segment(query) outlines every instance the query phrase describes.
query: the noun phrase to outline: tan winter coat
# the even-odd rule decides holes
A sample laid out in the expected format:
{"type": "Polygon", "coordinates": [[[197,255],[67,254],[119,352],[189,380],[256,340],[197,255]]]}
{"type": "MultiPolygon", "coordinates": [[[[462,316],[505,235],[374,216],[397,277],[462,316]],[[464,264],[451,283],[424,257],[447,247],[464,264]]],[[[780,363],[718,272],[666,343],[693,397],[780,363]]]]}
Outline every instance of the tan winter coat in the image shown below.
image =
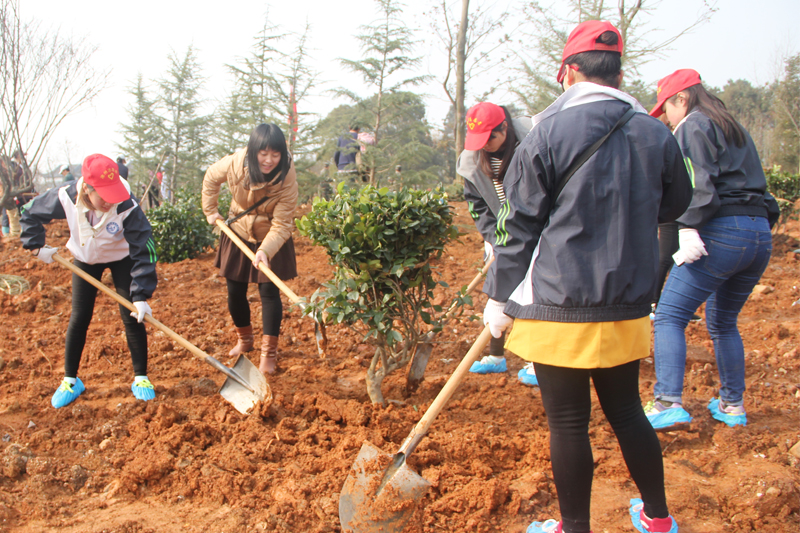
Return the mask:
{"type": "Polygon", "coordinates": [[[227,182],[232,194],[232,200],[228,218],[234,217],[245,210],[266,195],[269,199],[252,211],[232,224],[231,228],[242,238],[256,244],[260,243],[259,248],[271,259],[291,236],[294,226],[293,217],[298,197],[298,186],[293,161],[285,177],[280,183],[267,185],[260,189],[250,191],[249,174],[245,168],[246,148],[218,161],[209,167],[204,177],[202,192],[202,207],[204,214],[208,216],[218,212],[218,199],[222,184],[227,182]]]}

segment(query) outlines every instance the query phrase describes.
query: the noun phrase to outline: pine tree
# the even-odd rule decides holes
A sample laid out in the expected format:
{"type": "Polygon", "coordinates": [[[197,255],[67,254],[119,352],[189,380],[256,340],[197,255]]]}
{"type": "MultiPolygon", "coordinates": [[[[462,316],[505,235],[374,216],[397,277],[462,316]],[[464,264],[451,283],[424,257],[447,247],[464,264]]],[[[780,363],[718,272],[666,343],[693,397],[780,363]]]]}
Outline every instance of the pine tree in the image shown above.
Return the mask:
{"type": "Polygon", "coordinates": [[[139,73],[135,86],[130,89],[129,94],[133,96],[135,102],[127,108],[129,120],[120,126],[124,141],[116,146],[126,155],[129,168],[129,181],[135,194],[141,194],[150,182],[165,151],[162,140],[163,128],[162,120],[156,113],[156,101],[150,98],[144,85],[142,77],[139,73]]]}
{"type": "Polygon", "coordinates": [[[199,190],[202,183],[204,165],[208,162],[210,149],[209,138],[209,118],[198,113],[202,102],[200,95],[203,81],[200,68],[194,48],[190,45],[182,59],[173,53],[169,55],[170,67],[165,77],[158,82],[160,90],[159,106],[163,112],[164,120],[164,141],[170,152],[166,166],[168,185],[174,191],[183,187],[193,190],[199,190]]]}

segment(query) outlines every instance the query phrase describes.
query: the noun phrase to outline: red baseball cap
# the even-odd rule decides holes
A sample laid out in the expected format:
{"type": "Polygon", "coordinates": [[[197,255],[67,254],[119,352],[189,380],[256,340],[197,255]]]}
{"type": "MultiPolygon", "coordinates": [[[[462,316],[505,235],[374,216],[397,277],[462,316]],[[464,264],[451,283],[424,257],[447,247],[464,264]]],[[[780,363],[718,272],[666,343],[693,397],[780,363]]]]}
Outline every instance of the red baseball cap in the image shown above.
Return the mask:
{"type": "Polygon", "coordinates": [[[482,102],[469,109],[466,118],[467,128],[465,142],[465,149],[475,151],[482,149],[488,141],[491,135],[491,131],[507,119],[504,111],[500,106],[487,102],[482,102]]]}
{"type": "Polygon", "coordinates": [[[93,187],[104,201],[113,204],[119,203],[130,198],[130,194],[120,178],[117,163],[105,156],[100,154],[94,154],[85,158],[82,167],[82,174],[84,182],[93,187]]]}
{"type": "Polygon", "coordinates": [[[562,54],[562,63],[557,76],[558,84],[563,81],[566,71],[566,60],[573,55],[584,52],[593,51],[606,51],[617,52],[622,54],[624,47],[623,39],[618,29],[613,26],[609,21],[589,20],[578,25],[570,34],[562,54]],[[597,41],[601,34],[611,30],[618,35],[618,41],[616,45],[609,45],[597,41]]]}
{"type": "Polygon", "coordinates": [[[649,114],[654,117],[660,117],[663,113],[663,106],[666,101],[679,92],[692,86],[702,83],[699,73],[692,69],[680,69],[658,81],[657,90],[657,102],[649,114]]]}

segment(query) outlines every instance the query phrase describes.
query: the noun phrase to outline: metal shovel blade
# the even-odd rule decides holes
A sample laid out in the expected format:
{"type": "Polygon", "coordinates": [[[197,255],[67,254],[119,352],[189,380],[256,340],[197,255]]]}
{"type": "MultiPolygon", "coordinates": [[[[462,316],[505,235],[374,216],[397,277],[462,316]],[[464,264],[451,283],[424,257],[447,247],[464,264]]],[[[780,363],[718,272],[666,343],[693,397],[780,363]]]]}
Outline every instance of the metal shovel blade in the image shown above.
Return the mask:
{"type": "Polygon", "coordinates": [[[233,368],[227,369],[239,379],[227,377],[219,391],[220,395],[233,405],[236,410],[243,414],[248,414],[258,402],[263,402],[272,398],[271,390],[264,375],[257,368],[243,353],[237,360],[233,368]]]}
{"type": "Polygon", "coordinates": [[[343,532],[364,533],[400,533],[404,528],[406,523],[413,513],[417,502],[430,487],[430,483],[405,464],[405,454],[400,453],[393,455],[387,454],[369,442],[364,442],[343,486],[339,502],[339,516],[343,532]]]}

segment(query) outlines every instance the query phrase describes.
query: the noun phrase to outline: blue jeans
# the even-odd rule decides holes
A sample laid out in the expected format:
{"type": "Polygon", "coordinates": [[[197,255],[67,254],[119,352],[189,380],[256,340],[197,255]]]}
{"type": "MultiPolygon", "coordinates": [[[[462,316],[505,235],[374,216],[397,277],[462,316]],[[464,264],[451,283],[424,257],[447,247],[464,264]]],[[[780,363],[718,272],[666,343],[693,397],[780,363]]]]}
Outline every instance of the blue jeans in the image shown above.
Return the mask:
{"type": "Polygon", "coordinates": [[[770,228],[766,218],[747,216],[730,216],[712,219],[699,232],[708,253],[696,262],[672,267],[656,310],[654,324],[654,356],[657,381],[653,389],[656,399],[681,403],[686,361],[686,341],[684,331],[692,315],[705,300],[706,326],[713,341],[720,382],[720,398],[728,405],[742,405],[745,388],[744,371],[744,347],[737,325],[738,314],[765,270],[770,258],[772,247],[770,228]]]}

